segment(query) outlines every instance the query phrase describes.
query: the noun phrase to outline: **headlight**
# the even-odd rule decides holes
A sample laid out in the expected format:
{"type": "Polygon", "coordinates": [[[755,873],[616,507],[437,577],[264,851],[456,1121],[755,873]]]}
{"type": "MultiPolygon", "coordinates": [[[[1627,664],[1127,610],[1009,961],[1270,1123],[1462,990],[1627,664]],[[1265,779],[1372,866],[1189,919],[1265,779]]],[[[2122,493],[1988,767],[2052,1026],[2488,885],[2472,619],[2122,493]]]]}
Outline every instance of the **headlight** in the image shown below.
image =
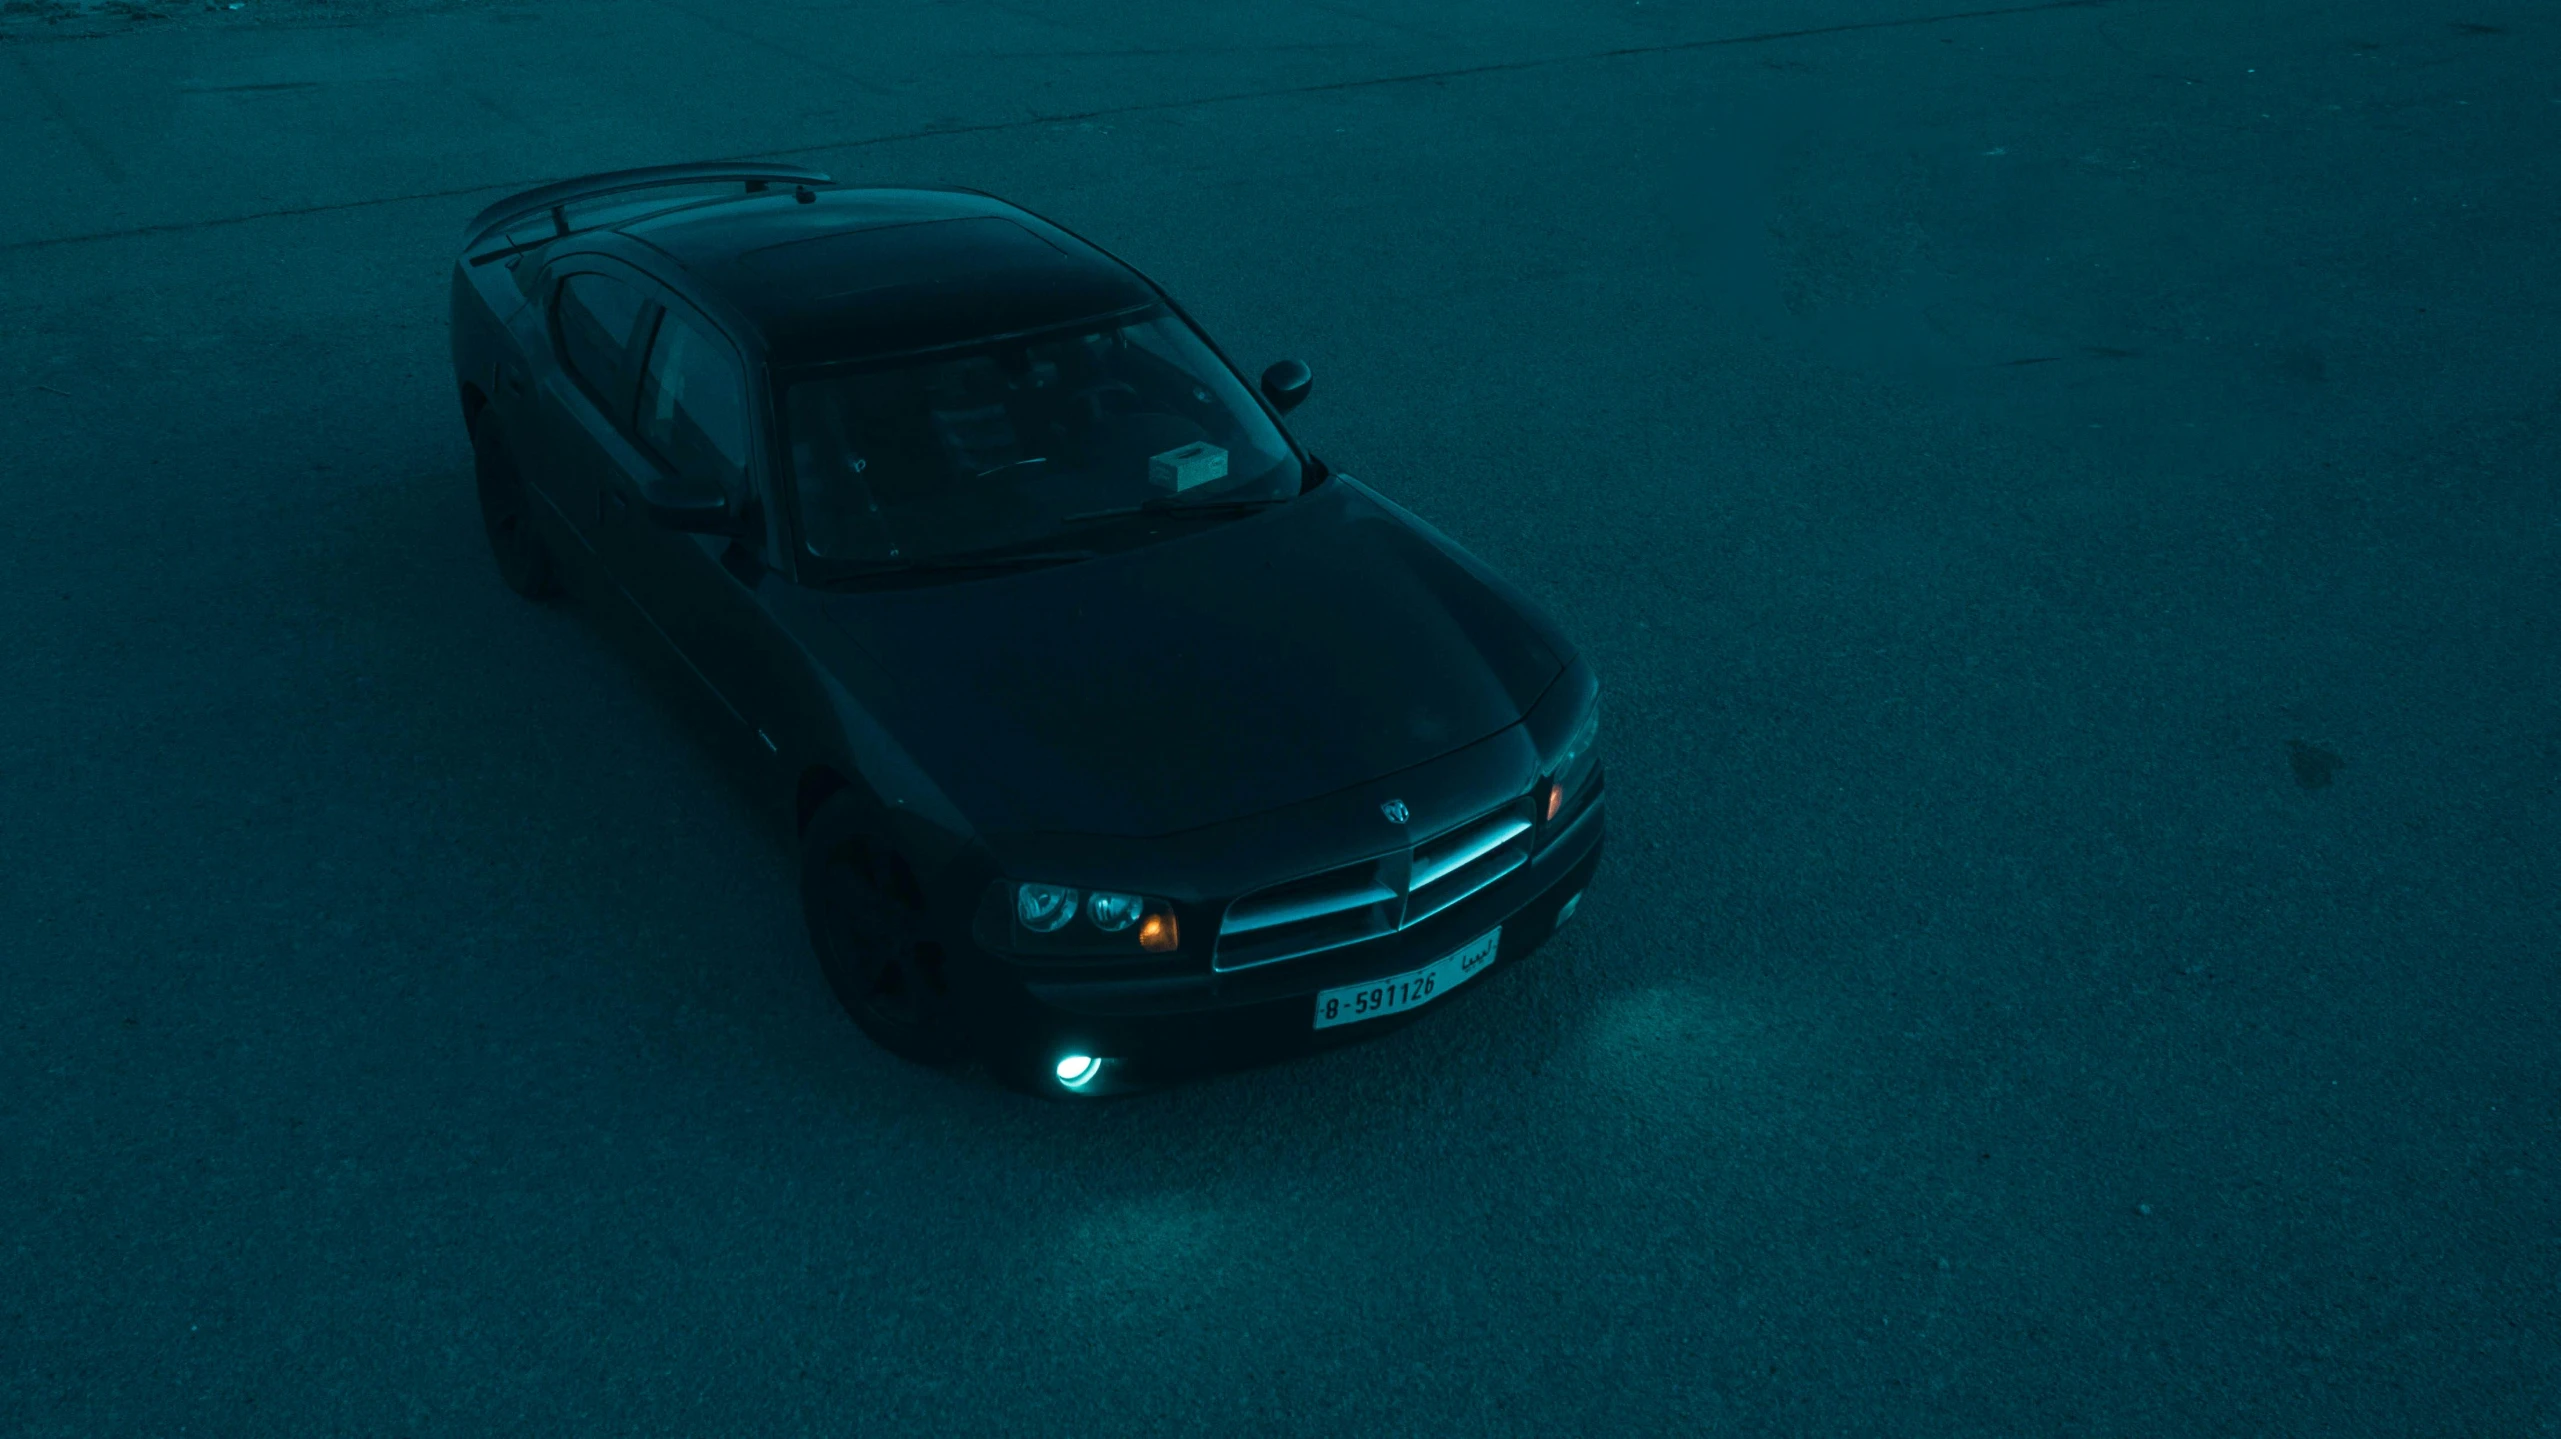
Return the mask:
{"type": "Polygon", "coordinates": [[[1179,930],[1173,906],[1167,901],[1129,892],[1082,891],[1074,887],[1040,882],[1020,882],[1011,884],[1012,938],[1006,947],[1030,954],[1095,955],[1172,952],[1179,947],[1179,930]]]}
{"type": "Polygon", "coordinates": [[[1565,813],[1583,796],[1598,768],[1597,745],[1599,711],[1596,703],[1548,768],[1539,803],[1541,822],[1553,821],[1565,813]]]}
{"type": "Polygon", "coordinates": [[[1091,894],[1087,913],[1095,927],[1107,932],[1118,932],[1137,922],[1143,910],[1144,902],[1139,895],[1097,891],[1091,894]]]}
{"type": "Polygon", "coordinates": [[[1015,906],[1016,919],[1025,928],[1036,933],[1050,933],[1059,929],[1076,915],[1081,894],[1075,888],[1035,883],[1024,883],[1017,886],[1015,906]]]}

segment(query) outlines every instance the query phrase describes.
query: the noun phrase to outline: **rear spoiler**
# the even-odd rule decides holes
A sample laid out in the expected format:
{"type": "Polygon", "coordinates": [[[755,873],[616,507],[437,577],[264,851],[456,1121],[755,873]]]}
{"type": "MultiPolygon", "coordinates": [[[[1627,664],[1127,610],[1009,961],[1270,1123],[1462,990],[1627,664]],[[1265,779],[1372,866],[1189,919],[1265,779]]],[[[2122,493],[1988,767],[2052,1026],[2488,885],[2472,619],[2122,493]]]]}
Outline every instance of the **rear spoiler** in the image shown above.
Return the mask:
{"type": "MultiPolygon", "coordinates": [[[[831,184],[833,178],[823,171],[781,163],[732,161],[656,166],[601,173],[545,185],[509,196],[480,211],[465,227],[464,244],[467,249],[511,221],[570,202],[623,191],[693,183],[739,181],[754,187],[761,183],[831,184]]],[[[568,231],[564,218],[554,214],[560,233],[568,231]]]]}

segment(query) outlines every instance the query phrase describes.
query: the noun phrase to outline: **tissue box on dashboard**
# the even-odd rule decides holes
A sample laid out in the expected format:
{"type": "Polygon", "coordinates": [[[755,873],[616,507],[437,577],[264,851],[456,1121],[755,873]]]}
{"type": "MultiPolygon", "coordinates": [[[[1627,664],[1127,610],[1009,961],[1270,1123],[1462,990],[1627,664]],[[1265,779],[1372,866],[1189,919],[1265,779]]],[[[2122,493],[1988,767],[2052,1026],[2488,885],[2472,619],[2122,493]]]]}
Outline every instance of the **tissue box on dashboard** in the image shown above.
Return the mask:
{"type": "Polygon", "coordinates": [[[1149,479],[1157,487],[1178,492],[1206,482],[1224,478],[1227,473],[1227,451],[1206,442],[1197,442],[1180,448],[1152,456],[1149,462],[1149,479]]]}

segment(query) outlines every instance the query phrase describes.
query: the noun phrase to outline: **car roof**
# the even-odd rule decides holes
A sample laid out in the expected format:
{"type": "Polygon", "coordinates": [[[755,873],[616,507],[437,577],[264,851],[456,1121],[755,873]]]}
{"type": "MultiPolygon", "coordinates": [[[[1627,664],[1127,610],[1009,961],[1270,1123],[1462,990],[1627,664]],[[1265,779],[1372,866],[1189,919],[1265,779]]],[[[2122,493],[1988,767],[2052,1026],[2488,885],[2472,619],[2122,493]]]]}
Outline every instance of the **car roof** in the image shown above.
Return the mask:
{"type": "Polygon", "coordinates": [[[1061,326],[1159,303],[1161,296],[1145,278],[1088,243],[1014,205],[973,191],[919,188],[806,187],[726,197],[641,216],[619,227],[620,233],[660,251],[682,269],[704,296],[726,306],[759,330],[773,365],[786,369],[846,362],[1061,326]]]}

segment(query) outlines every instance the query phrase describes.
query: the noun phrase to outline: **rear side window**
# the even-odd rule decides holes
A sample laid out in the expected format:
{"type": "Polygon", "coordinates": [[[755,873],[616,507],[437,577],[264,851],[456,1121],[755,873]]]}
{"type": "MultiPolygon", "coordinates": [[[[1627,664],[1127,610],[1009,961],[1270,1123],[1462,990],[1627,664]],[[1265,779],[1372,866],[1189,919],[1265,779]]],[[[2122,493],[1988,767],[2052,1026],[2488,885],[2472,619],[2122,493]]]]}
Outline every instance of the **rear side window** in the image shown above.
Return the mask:
{"type": "Polygon", "coordinates": [[[658,328],[643,377],[639,422],[641,438],[677,472],[689,478],[718,484],[730,493],[742,492],[748,451],[748,434],[743,372],[729,347],[671,310],[658,328]]]}
{"type": "Polygon", "coordinates": [[[555,306],[566,366],[601,398],[613,403],[626,393],[625,357],[644,300],[637,288],[600,273],[579,273],[564,279],[555,306]]]}

